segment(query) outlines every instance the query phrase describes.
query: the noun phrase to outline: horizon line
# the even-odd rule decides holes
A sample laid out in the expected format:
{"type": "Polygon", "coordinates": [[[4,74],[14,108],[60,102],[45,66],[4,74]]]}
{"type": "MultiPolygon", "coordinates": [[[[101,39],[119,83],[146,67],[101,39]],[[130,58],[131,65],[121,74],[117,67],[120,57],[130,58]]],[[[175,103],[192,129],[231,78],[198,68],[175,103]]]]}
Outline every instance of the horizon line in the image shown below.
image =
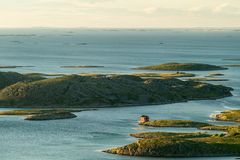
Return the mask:
{"type": "Polygon", "coordinates": [[[36,26],[32,27],[0,27],[0,29],[110,29],[108,30],[115,29],[119,29],[117,30],[124,29],[122,30],[127,29],[154,29],[152,30],[157,29],[240,29],[240,26],[236,27],[119,27],[121,28],[115,27],[56,27],[58,26],[54,27],[47,27],[36,26]]]}

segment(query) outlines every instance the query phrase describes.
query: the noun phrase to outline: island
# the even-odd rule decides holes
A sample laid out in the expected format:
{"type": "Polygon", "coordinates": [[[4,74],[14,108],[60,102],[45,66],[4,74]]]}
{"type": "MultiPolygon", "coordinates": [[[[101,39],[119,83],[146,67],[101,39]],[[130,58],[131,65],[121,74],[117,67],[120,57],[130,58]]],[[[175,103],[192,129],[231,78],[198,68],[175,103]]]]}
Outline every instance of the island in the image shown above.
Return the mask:
{"type": "Polygon", "coordinates": [[[224,76],[224,74],[222,73],[211,73],[205,77],[215,77],[224,76]]]}
{"type": "Polygon", "coordinates": [[[228,65],[224,65],[227,67],[240,67],[240,64],[230,64],[228,65]]]}
{"type": "Polygon", "coordinates": [[[0,65],[0,69],[12,69],[17,68],[30,67],[36,67],[34,66],[6,66],[0,65]]]}
{"type": "Polygon", "coordinates": [[[135,73],[130,75],[137,76],[145,78],[151,78],[149,77],[154,78],[162,77],[165,78],[163,77],[168,78],[174,78],[189,77],[194,77],[195,75],[195,74],[183,72],[177,72],[173,73],[135,73]]]}
{"type": "Polygon", "coordinates": [[[195,77],[193,78],[189,78],[186,80],[197,81],[230,81],[227,79],[221,78],[217,78],[203,77],[195,77]]]}
{"type": "Polygon", "coordinates": [[[222,60],[231,61],[240,61],[240,58],[236,58],[238,57],[234,58],[226,58],[222,60]]]}
{"type": "MultiPolygon", "coordinates": [[[[240,156],[240,126],[216,126],[205,123],[192,121],[182,120],[157,120],[153,121],[148,121],[154,124],[150,126],[163,127],[192,127],[203,128],[206,130],[213,130],[226,131],[218,134],[210,134],[198,132],[194,133],[182,133],[160,132],[153,132],[135,133],[129,135],[137,138],[141,138],[137,142],[121,147],[105,150],[104,152],[114,154],[125,155],[129,156],[133,156],[166,157],[207,157],[230,156],[240,156]]],[[[145,123],[148,124],[148,122],[145,123]]]]}
{"type": "Polygon", "coordinates": [[[53,120],[64,119],[68,119],[77,117],[76,115],[70,112],[57,112],[53,113],[48,113],[42,114],[30,115],[25,118],[25,120],[37,121],[48,120],[53,120]]]}
{"type": "Polygon", "coordinates": [[[220,113],[221,114],[217,114],[213,117],[217,120],[222,121],[229,121],[236,122],[240,122],[240,110],[227,110],[220,113]]]}
{"type": "Polygon", "coordinates": [[[51,120],[66,119],[78,117],[72,112],[74,112],[91,111],[95,109],[73,109],[69,108],[65,109],[60,108],[62,109],[34,109],[16,110],[2,111],[0,112],[0,116],[26,116],[25,120],[39,121],[46,120],[51,120]]]}
{"type": "Polygon", "coordinates": [[[140,125],[156,127],[184,127],[199,128],[207,126],[209,126],[209,124],[207,123],[191,121],[192,120],[152,120],[154,121],[143,122],[145,123],[140,123],[140,125]]]}
{"type": "Polygon", "coordinates": [[[25,81],[25,80],[19,80],[9,84],[5,84],[0,91],[0,106],[7,107],[24,107],[37,108],[41,107],[46,108],[57,108],[86,107],[90,108],[103,107],[133,106],[138,105],[161,104],[184,102],[191,100],[212,100],[232,96],[231,92],[232,88],[219,85],[215,85],[206,83],[190,81],[185,81],[173,78],[145,79],[137,76],[125,75],[94,75],[90,76],[72,75],[66,75],[61,77],[51,78],[45,78],[38,80],[25,81]]]}
{"type": "Polygon", "coordinates": [[[63,76],[66,74],[58,73],[25,73],[27,74],[23,74],[29,76],[33,76],[46,77],[44,78],[49,77],[56,77],[63,76]]]}
{"type": "Polygon", "coordinates": [[[205,71],[220,70],[224,70],[228,69],[221,66],[211,65],[207,64],[195,63],[179,63],[173,62],[175,63],[168,63],[156,65],[140,67],[138,67],[133,69],[144,70],[157,70],[174,71],[205,71]]]}
{"type": "Polygon", "coordinates": [[[61,68],[103,68],[105,66],[88,66],[82,65],[84,66],[61,66],[61,68]]]}

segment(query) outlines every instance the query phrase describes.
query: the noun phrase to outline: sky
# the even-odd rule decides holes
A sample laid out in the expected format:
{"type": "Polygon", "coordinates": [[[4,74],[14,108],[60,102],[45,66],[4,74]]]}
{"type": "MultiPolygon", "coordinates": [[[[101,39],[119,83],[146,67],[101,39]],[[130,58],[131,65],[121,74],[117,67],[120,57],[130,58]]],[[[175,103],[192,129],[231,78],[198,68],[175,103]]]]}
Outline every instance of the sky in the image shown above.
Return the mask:
{"type": "Polygon", "coordinates": [[[178,28],[201,27],[240,27],[240,0],[0,0],[0,27],[4,28],[33,27],[55,27],[74,28],[78,27],[101,28],[178,28]]]}

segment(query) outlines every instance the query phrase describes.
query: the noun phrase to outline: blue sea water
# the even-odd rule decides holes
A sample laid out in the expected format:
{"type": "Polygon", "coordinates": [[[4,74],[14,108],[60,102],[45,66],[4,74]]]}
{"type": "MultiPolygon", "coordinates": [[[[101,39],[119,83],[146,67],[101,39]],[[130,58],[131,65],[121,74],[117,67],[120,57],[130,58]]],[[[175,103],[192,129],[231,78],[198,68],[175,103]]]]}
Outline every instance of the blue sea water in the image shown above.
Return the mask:
{"type": "MultiPolygon", "coordinates": [[[[235,64],[240,64],[240,34],[239,30],[227,29],[228,30],[186,29],[171,29],[137,30],[129,29],[123,30],[77,29],[60,29],[35,28],[31,29],[0,29],[0,66],[35,66],[10,69],[0,69],[0,71],[14,71],[24,73],[40,72],[41,73],[63,73],[67,74],[78,73],[131,73],[137,71],[130,69],[134,67],[157,64],[168,62],[193,62],[214,64],[218,65],[235,64]],[[59,66],[68,66],[90,65],[105,66],[102,68],[62,68],[59,66]]],[[[102,150],[131,143],[137,140],[129,136],[130,133],[150,131],[154,130],[180,132],[186,132],[199,131],[195,129],[169,128],[161,128],[161,129],[142,127],[137,125],[138,117],[143,114],[147,114],[153,119],[188,119],[216,124],[230,124],[225,122],[217,122],[212,120],[209,116],[227,109],[240,109],[240,68],[236,67],[232,67],[227,70],[218,71],[225,74],[224,78],[229,79],[229,81],[219,82],[210,82],[216,84],[222,84],[234,88],[233,97],[216,100],[198,101],[194,101],[183,103],[149,106],[140,106],[117,108],[105,108],[95,111],[83,112],[77,113],[78,117],[74,119],[38,122],[23,121],[23,117],[10,117],[0,116],[0,160],[84,160],[125,160],[134,159],[138,160],[153,159],[159,159],[164,160],[167,158],[154,158],[126,157],[108,154],[101,152],[102,150]]],[[[219,157],[217,158],[189,158],[192,159],[209,159],[218,160],[235,159],[235,157],[219,157]]],[[[217,71],[211,72],[192,72],[200,76],[204,76],[217,71]]]]}

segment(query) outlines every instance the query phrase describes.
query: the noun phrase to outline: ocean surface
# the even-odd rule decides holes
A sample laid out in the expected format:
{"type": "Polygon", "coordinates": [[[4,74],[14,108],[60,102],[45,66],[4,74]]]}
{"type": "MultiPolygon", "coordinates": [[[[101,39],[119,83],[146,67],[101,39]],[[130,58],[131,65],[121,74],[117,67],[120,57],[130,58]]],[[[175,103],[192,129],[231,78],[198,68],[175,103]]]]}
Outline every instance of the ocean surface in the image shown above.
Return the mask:
{"type": "MultiPolygon", "coordinates": [[[[121,74],[146,71],[137,71],[130,68],[140,66],[151,65],[169,62],[190,62],[205,63],[219,65],[240,64],[240,30],[236,29],[158,29],[151,30],[143,29],[108,30],[106,29],[58,29],[34,28],[32,29],[0,29],[0,66],[22,66],[24,67],[9,69],[0,69],[0,71],[14,71],[24,73],[62,73],[66,74],[81,73],[117,73],[121,74]],[[102,68],[61,68],[61,66],[79,66],[84,65],[105,66],[102,68]]],[[[129,136],[130,133],[154,131],[190,132],[199,130],[191,128],[186,129],[180,128],[150,128],[137,125],[138,117],[143,114],[149,115],[151,119],[182,119],[199,121],[222,125],[234,123],[218,122],[211,119],[209,115],[228,109],[240,109],[240,67],[229,67],[229,70],[206,72],[191,72],[203,77],[211,73],[221,72],[225,74],[224,77],[230,81],[214,82],[210,82],[216,84],[222,84],[234,88],[233,97],[215,100],[192,101],[185,103],[181,103],[162,105],[125,107],[119,108],[104,108],[93,111],[83,112],[77,113],[78,117],[74,119],[33,122],[23,120],[24,117],[10,116],[0,116],[0,160],[119,160],[151,160],[158,159],[162,160],[174,158],[148,158],[120,156],[103,153],[102,150],[131,143],[138,140],[129,136]]],[[[197,159],[206,160],[210,159],[215,160],[223,160],[234,159],[237,157],[219,157],[215,158],[188,158],[188,160],[197,159]]],[[[0,110],[6,110],[5,107],[0,110]]]]}

